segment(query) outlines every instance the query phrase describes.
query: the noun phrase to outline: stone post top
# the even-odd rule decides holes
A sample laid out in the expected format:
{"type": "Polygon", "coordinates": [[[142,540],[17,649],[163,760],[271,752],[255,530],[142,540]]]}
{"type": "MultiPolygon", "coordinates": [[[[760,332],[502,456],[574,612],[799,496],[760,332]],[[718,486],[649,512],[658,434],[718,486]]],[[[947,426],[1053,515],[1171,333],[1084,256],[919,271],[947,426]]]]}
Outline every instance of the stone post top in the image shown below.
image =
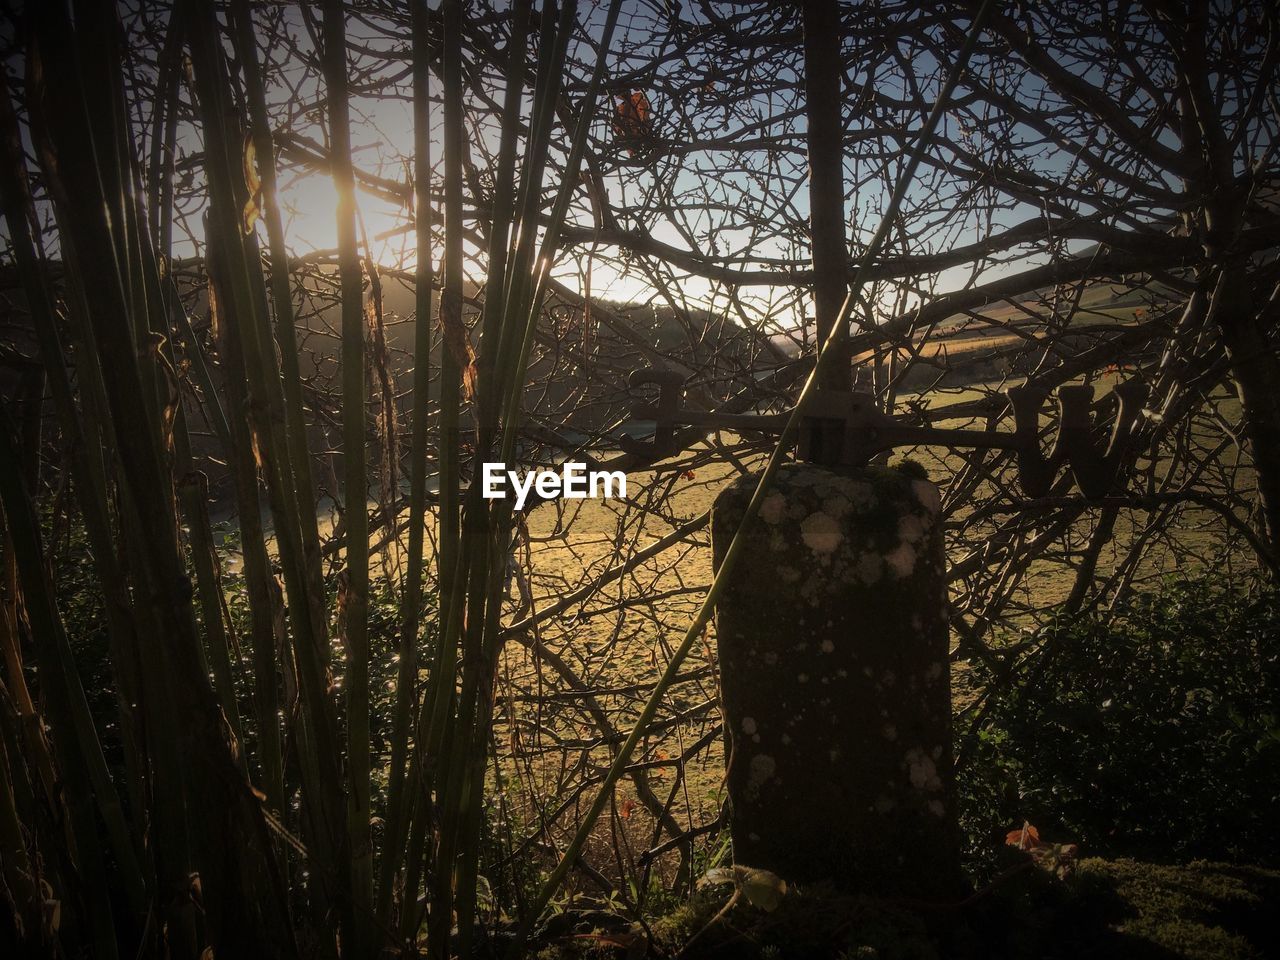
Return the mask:
{"type": "MultiPolygon", "coordinates": [[[[816,605],[827,603],[851,589],[872,588],[893,593],[913,579],[921,559],[932,551],[941,555],[940,494],[934,483],[922,478],[923,470],[912,463],[902,467],[869,466],[840,470],[804,463],[782,465],[762,501],[757,515],[744,529],[753,564],[771,567],[780,590],[787,590],[794,600],[816,605]]],[[[713,509],[713,538],[719,545],[712,556],[716,565],[731,536],[741,525],[759,477],[747,475],[736,479],[719,494],[713,509]]],[[[941,597],[944,581],[939,577],[936,592],[941,597]]]]}
{"type": "MultiPolygon", "coordinates": [[[[898,501],[904,493],[912,492],[919,505],[935,515],[940,507],[938,490],[923,467],[914,461],[905,460],[890,466],[873,465],[835,468],[804,462],[784,463],[775,474],[771,487],[772,492],[796,491],[808,488],[819,494],[844,496],[865,511],[873,510],[877,503],[898,501]]],[[[736,477],[725,489],[751,497],[759,478],[759,471],[736,477]]]]}
{"type": "MultiPolygon", "coordinates": [[[[784,462],[773,477],[773,490],[791,486],[828,486],[832,488],[851,489],[851,485],[869,486],[875,489],[895,489],[917,483],[935,487],[929,478],[928,471],[913,460],[903,460],[888,466],[880,466],[875,463],[853,467],[829,467],[803,461],[784,462]]],[[[759,480],[760,470],[735,477],[729,485],[745,489],[750,494],[759,480]]]]}
{"type": "MultiPolygon", "coordinates": [[[[852,527],[858,529],[861,550],[878,548],[882,555],[891,555],[905,543],[914,547],[935,525],[941,506],[940,492],[917,464],[906,462],[902,466],[870,466],[838,470],[806,463],[783,464],[760,506],[757,521],[773,533],[774,549],[783,549],[783,543],[803,544],[819,560],[825,560],[845,547],[843,534],[852,527]]],[[[714,509],[716,528],[727,531],[739,524],[758,482],[758,473],[738,477],[719,494],[714,509]]]]}

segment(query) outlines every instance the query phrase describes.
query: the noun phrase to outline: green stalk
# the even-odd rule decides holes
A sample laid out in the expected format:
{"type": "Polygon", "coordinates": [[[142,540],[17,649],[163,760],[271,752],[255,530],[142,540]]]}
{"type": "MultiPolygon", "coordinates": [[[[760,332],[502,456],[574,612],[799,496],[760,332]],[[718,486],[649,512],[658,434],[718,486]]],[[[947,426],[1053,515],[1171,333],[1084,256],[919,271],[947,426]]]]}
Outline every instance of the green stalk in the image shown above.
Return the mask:
{"type": "MultiPolygon", "coordinates": [[[[440,628],[427,694],[420,714],[418,735],[419,781],[417,785],[419,815],[412,825],[405,884],[404,911],[401,918],[401,936],[408,940],[419,927],[416,901],[428,832],[435,827],[438,807],[432,800],[433,788],[446,789],[451,753],[455,746],[453,732],[456,725],[453,711],[456,701],[458,632],[455,627],[463,618],[468,557],[460,548],[455,535],[448,558],[440,551],[440,628]],[[442,782],[438,773],[446,771],[442,782]]],[[[451,897],[447,877],[441,877],[439,866],[452,849],[452,836],[446,840],[442,833],[434,858],[436,881],[446,884],[445,896],[451,897]]],[[[442,360],[442,376],[449,372],[446,360],[442,360]]],[[[451,516],[456,526],[456,509],[451,516]]],[[[454,374],[456,386],[457,369],[455,364],[454,374]]]]}
{"type": "Polygon", "coordinates": [[[348,831],[350,836],[351,888],[354,927],[348,944],[354,957],[371,955],[373,939],[373,851],[371,831],[371,771],[369,733],[369,648],[367,632],[369,569],[366,450],[364,319],[362,280],[355,221],[355,186],[351,150],[344,8],[341,0],[325,0],[323,7],[323,64],[327,96],[331,166],[338,199],[337,224],[342,310],[342,381],[343,451],[346,546],[345,633],[347,664],[344,681],[347,698],[348,831]]]}
{"type": "Polygon", "coordinates": [[[197,339],[189,317],[178,301],[177,292],[170,277],[168,284],[168,296],[172,298],[171,327],[176,327],[186,359],[190,360],[190,369],[201,392],[201,405],[214,433],[225,447],[231,444],[231,432],[227,416],[205,359],[203,348],[197,339]]]}
{"type": "MultiPolygon", "coordinates": [[[[444,121],[443,142],[445,169],[445,274],[440,306],[443,336],[441,372],[441,548],[449,547],[441,556],[441,585],[449,600],[442,626],[433,693],[432,736],[429,748],[445,770],[452,770],[451,754],[458,749],[453,712],[456,673],[454,664],[461,628],[463,607],[459,601],[465,590],[469,544],[460,540],[458,521],[460,464],[458,459],[459,437],[460,367],[448,344],[449,332],[462,327],[464,121],[462,95],[462,12],[460,0],[444,0],[441,7],[443,22],[442,72],[444,121]]],[[[427,948],[429,957],[448,958],[453,912],[456,833],[447,822],[441,826],[435,858],[427,948]]],[[[456,783],[450,775],[438,790],[453,791],[456,783]]],[[[443,806],[447,817],[449,805],[443,806]]]]}
{"type": "Polygon", "coordinates": [[[521,106],[526,70],[526,41],[532,14],[532,0],[517,0],[513,12],[508,54],[507,75],[498,163],[495,173],[495,190],[492,208],[493,214],[488,240],[488,275],[486,279],[482,334],[480,342],[479,379],[483,390],[486,374],[492,376],[494,360],[500,348],[500,326],[504,317],[504,292],[514,209],[514,179],[517,144],[520,131],[521,106]]]}
{"type": "MultiPolygon", "coordinates": [[[[442,425],[452,416],[456,420],[456,398],[450,403],[446,399],[457,377],[457,370],[447,371],[448,349],[441,349],[441,392],[440,483],[436,595],[437,623],[435,656],[415,729],[407,786],[410,807],[406,812],[408,835],[399,926],[401,940],[415,942],[419,927],[417,900],[432,810],[429,740],[437,704],[445,700],[445,645],[447,612],[442,597],[452,561],[454,534],[448,520],[456,503],[449,491],[452,486],[445,463],[448,433],[442,425]]],[[[414,112],[417,263],[413,445],[414,478],[420,468],[425,482],[425,444],[428,438],[425,411],[418,408],[419,388],[429,407],[431,291],[433,277],[423,271],[431,271],[430,130],[429,68],[431,42],[429,12],[425,0],[415,0],[411,5],[411,56],[414,67],[414,112]],[[418,452],[420,430],[424,449],[418,452]],[[423,281],[430,280],[424,292],[423,281]]],[[[446,670],[452,688],[452,665],[446,670]]]]}
{"type": "MultiPolygon", "coordinates": [[[[133,296],[130,307],[135,316],[144,317],[148,341],[153,344],[154,362],[140,366],[157,408],[159,449],[170,491],[176,489],[180,511],[186,521],[197,597],[202,609],[205,645],[195,642],[194,658],[206,683],[213,659],[216,681],[213,690],[221,707],[221,721],[232,759],[247,778],[228,642],[222,619],[221,590],[216,570],[212,535],[202,486],[195,470],[186,425],[186,413],[176,373],[178,359],[168,334],[168,299],[161,290],[156,257],[137,195],[125,191],[122,200],[126,218],[115,240],[129,252],[127,286],[133,296]],[[163,424],[170,424],[166,437],[163,424]]],[[[169,886],[179,894],[169,899],[173,906],[167,939],[174,954],[195,957],[201,952],[195,909],[179,893],[189,881],[188,867],[201,841],[196,804],[190,800],[175,802],[157,792],[157,799],[167,808],[157,819],[172,818],[173,855],[167,861],[169,886]],[[179,820],[174,811],[184,808],[185,816],[179,820]]],[[[179,696],[160,664],[146,660],[142,666],[152,692],[145,702],[152,730],[161,731],[181,722],[179,696]]],[[[149,738],[163,753],[162,768],[178,773],[162,789],[190,781],[190,757],[167,735],[149,738]]],[[[130,536],[141,580],[152,582],[148,592],[165,589],[152,578],[142,545],[130,536]]],[[[140,182],[134,154],[121,146],[122,182],[140,182]]],[[[163,636],[166,630],[154,615],[156,633],[163,636]]],[[[179,550],[183,549],[179,529],[175,521],[179,550]]],[[[167,216],[161,222],[169,230],[167,216]]]]}
{"type": "MultiPolygon", "coordinates": [[[[180,360],[171,335],[171,318],[176,314],[185,318],[172,277],[162,284],[156,266],[158,259],[152,246],[138,202],[130,206],[134,213],[129,236],[136,238],[138,287],[145,292],[151,315],[151,330],[162,333],[170,371],[162,404],[173,404],[171,444],[175,485],[188,529],[188,537],[209,661],[215,677],[215,691],[236,742],[236,756],[243,769],[247,768],[227,634],[223,620],[222,594],[207,506],[208,485],[206,477],[195,469],[187,423],[187,407],[176,374],[180,360]]],[[[172,158],[176,127],[176,71],[169,70],[156,107],[156,125],[163,125],[166,148],[152,159],[153,188],[162,188],[165,205],[154,211],[160,255],[168,262],[172,230],[172,158]]],[[[179,10],[171,18],[163,56],[167,65],[180,49],[185,26],[179,10]]],[[[202,367],[202,352],[197,349],[190,353],[202,367]]]]}
{"type": "MultiPolygon", "coordinates": [[[[794,437],[829,356],[838,355],[839,337],[829,337],[820,345],[812,368],[766,465],[739,526],[708,589],[704,601],[647,700],[630,734],[616,755],[588,811],[555,868],[531,904],[510,947],[508,958],[518,958],[532,929],[574,865],[599,816],[609,804],[615,788],[694,643],[702,636],[716,605],[746,546],[743,532],[756,515],[794,437]]],[[[995,0],[985,0],[971,22],[968,35],[923,127],[908,151],[910,157],[899,177],[879,227],[869,243],[835,323],[835,328],[848,321],[919,165],[925,143],[932,134],[979,38],[983,23],[993,7],[995,0]]]]}
{"type": "MultiPolygon", "coordinates": [[[[206,641],[207,668],[211,665],[215,680],[215,691],[237,746],[244,743],[236,696],[229,642],[223,619],[222,589],[217,570],[215,549],[207,507],[208,489],[207,477],[195,469],[186,422],[186,406],[180,400],[174,413],[173,440],[177,494],[187,524],[192,566],[195,574],[197,594],[206,641]]],[[[243,769],[248,770],[243,750],[238,746],[236,756],[243,769]]],[[[176,366],[176,354],[170,361],[176,366]]]]}
{"type": "Polygon", "coordinates": [[[254,37],[251,14],[247,0],[233,0],[231,11],[235,33],[235,46],[243,69],[262,193],[260,206],[267,229],[270,259],[272,307],[275,315],[275,334],[280,354],[289,449],[297,494],[302,542],[308,565],[318,577],[320,569],[319,535],[314,506],[315,498],[310,455],[307,438],[298,347],[291,296],[288,254],[278,196],[275,150],[254,37]]]}
{"type": "Polygon", "coordinates": [[[529,131],[527,152],[522,165],[523,178],[516,207],[517,229],[509,258],[502,305],[505,319],[500,337],[495,377],[496,384],[506,385],[513,374],[520,334],[517,329],[527,306],[531,282],[530,272],[538,233],[538,217],[542,186],[555,117],[555,101],[560,96],[561,66],[566,54],[576,6],[574,2],[566,3],[558,24],[548,14],[548,7],[553,13],[556,5],[552,2],[544,6],[539,51],[539,65],[534,88],[534,107],[529,131]]]}
{"type": "MultiPolygon", "coordinates": [[[[232,670],[229,641],[223,620],[223,595],[207,507],[208,479],[195,469],[187,426],[187,401],[180,391],[174,418],[173,443],[176,486],[189,531],[189,541],[203,623],[219,701],[239,747],[236,756],[245,772],[248,768],[232,670]]],[[[151,170],[153,217],[160,257],[168,264],[171,260],[174,153],[176,137],[178,78],[176,69],[186,31],[182,9],[172,14],[162,53],[151,170]]],[[[160,326],[165,332],[171,367],[175,371],[180,359],[172,341],[172,328],[177,325],[186,345],[186,352],[207,399],[213,403],[215,431],[229,444],[229,432],[199,348],[171,274],[161,283],[153,268],[146,276],[157,285],[156,297],[162,308],[160,326]]],[[[149,238],[140,226],[138,232],[145,250],[149,238]]],[[[152,266],[159,260],[154,254],[145,259],[152,266]]]]}
{"type": "MultiPolygon", "coordinates": [[[[482,735],[477,745],[475,703],[487,672],[482,649],[486,599],[494,593],[505,568],[503,546],[491,525],[491,513],[481,498],[479,485],[472,483],[465,510],[463,532],[470,582],[465,598],[467,626],[463,662],[463,684],[455,728],[464,740],[456,739],[450,752],[442,834],[449,837],[459,830],[463,848],[471,853],[460,860],[456,882],[461,952],[469,950],[478,859],[478,831],[472,843],[468,812],[478,794],[472,772],[479,766],[482,778],[487,748],[482,735]]],[[[501,388],[497,373],[503,351],[504,322],[508,314],[504,300],[506,267],[514,201],[514,168],[525,67],[525,37],[533,8],[527,1],[514,8],[508,55],[508,75],[489,246],[488,273],[477,370],[477,438],[473,463],[477,465],[489,459],[498,425],[501,388]]],[[[536,113],[548,116],[546,87],[550,78],[559,79],[560,73],[552,69],[559,37],[567,38],[574,11],[571,3],[563,9],[560,30],[544,30],[540,50],[544,57],[539,61],[536,113]]],[[[521,184],[523,195],[536,199],[541,177],[540,164],[526,165],[521,184]]],[[[531,134],[543,147],[549,138],[535,131],[531,134]]]]}
{"type": "Polygon", "coordinates": [[[394,878],[402,859],[407,820],[407,797],[413,797],[418,781],[416,760],[412,766],[407,788],[405,772],[409,754],[409,743],[418,667],[418,644],[423,596],[424,533],[425,529],[428,432],[433,271],[431,239],[430,69],[424,46],[417,34],[422,19],[414,9],[415,53],[413,57],[414,161],[416,254],[413,398],[410,457],[410,492],[406,581],[400,607],[401,631],[388,782],[388,815],[378,891],[377,912],[379,927],[386,929],[391,906],[394,878]]]}
{"type": "MultiPolygon", "coordinates": [[[[250,429],[243,414],[248,404],[243,355],[239,345],[238,318],[222,307],[218,267],[213,252],[215,242],[206,243],[206,267],[211,279],[213,308],[218,311],[219,349],[223,363],[226,398],[232,414],[227,452],[236,504],[245,589],[249,610],[249,626],[254,664],[254,694],[259,736],[258,760],[260,784],[274,810],[284,812],[283,760],[279,736],[279,701],[275,650],[274,607],[270,593],[271,567],[263,528],[250,429]]],[[[319,783],[304,782],[308,797],[318,795],[319,783]]]]}
{"type": "MultiPolygon", "coordinates": [[[[508,54],[507,74],[492,221],[488,239],[488,268],[477,375],[479,399],[479,433],[476,459],[488,459],[497,425],[499,385],[494,378],[497,357],[501,351],[502,324],[506,315],[503,298],[514,207],[514,174],[526,64],[526,40],[532,13],[532,0],[521,0],[513,7],[508,54]]],[[[459,950],[462,955],[469,953],[477,879],[479,835],[467,813],[473,806],[482,811],[482,804],[470,802],[475,789],[477,765],[481,785],[488,740],[472,728],[469,747],[457,755],[460,762],[454,770],[458,787],[459,816],[450,818],[449,827],[461,819],[464,846],[474,852],[460,863],[457,887],[462,893],[458,914],[460,937],[459,950]]],[[[462,703],[472,699],[483,663],[472,663],[468,668],[462,703]]],[[[482,568],[500,574],[505,571],[505,563],[493,561],[501,544],[486,542],[488,554],[482,568]]],[[[472,496],[469,509],[478,521],[488,515],[478,497],[472,496]]],[[[492,583],[484,584],[486,597],[492,593],[492,583]]],[[[461,728],[468,729],[465,719],[461,728]]]]}
{"type": "Polygon", "coordinates": [[[321,773],[304,798],[312,808],[317,831],[310,846],[312,872],[324,900],[349,908],[349,872],[346,867],[346,821],[343,811],[340,741],[327,683],[329,653],[322,588],[318,583],[318,570],[310,569],[304,555],[295,486],[289,467],[280,384],[275,370],[274,347],[265,316],[266,305],[256,245],[242,235],[241,218],[245,195],[241,165],[241,141],[230,102],[218,24],[211,0],[189,0],[192,34],[191,50],[206,145],[205,155],[211,200],[209,221],[217,243],[226,309],[234,313],[250,391],[248,408],[262,462],[287,589],[289,619],[294,633],[304,715],[321,773]]]}
{"type": "MultiPolygon", "coordinates": [[[[470,732],[470,749],[465,752],[466,766],[459,773],[459,801],[463,849],[476,852],[459,863],[459,928],[462,950],[468,945],[474,912],[474,894],[479,868],[478,848],[483,818],[483,800],[488,734],[493,708],[493,677],[500,648],[501,592],[506,552],[511,536],[511,501],[500,501],[490,514],[476,497],[477,515],[490,523],[482,528],[489,557],[477,577],[467,620],[473,627],[461,706],[462,729],[470,732]]],[[[554,244],[574,190],[598,90],[603,77],[608,49],[622,5],[616,1],[610,6],[601,36],[599,57],[581,107],[561,187],[553,211],[539,265],[549,258],[549,244],[554,244]]],[[[504,410],[502,460],[509,463],[514,454],[514,442],[531,338],[518,326],[504,332],[499,363],[502,372],[492,384],[493,398],[485,398],[492,407],[504,410]]],[[[555,100],[559,94],[557,73],[538,98],[547,127],[533,149],[534,156],[525,185],[526,196],[538,196],[555,100]]],[[[523,271],[511,288],[512,297],[527,296],[532,289],[535,303],[510,300],[504,305],[508,318],[522,317],[536,324],[543,279],[539,273],[530,280],[523,271]]],[[[564,9],[556,46],[558,63],[571,36],[576,6],[569,2],[564,9]]],[[[534,236],[535,211],[527,211],[522,239],[534,236]]],[[[492,442],[487,435],[477,449],[488,451],[492,442]]],[[[520,265],[523,251],[517,250],[513,263],[520,265]]],[[[492,421],[481,428],[494,428],[492,421]]]]}
{"type": "MultiPolygon", "coordinates": [[[[214,548],[207,509],[208,482],[204,474],[190,470],[179,480],[178,490],[188,524],[190,547],[208,654],[219,702],[237,742],[243,743],[243,735],[236,697],[229,643],[222,617],[221,587],[216,569],[214,548]]],[[[190,463],[189,445],[184,439],[182,459],[190,463]]],[[[240,762],[244,765],[244,757],[241,751],[240,762]]]]}
{"type": "MultiPolygon", "coordinates": [[[[296,512],[304,561],[312,591],[323,597],[314,489],[307,435],[285,236],[278,198],[275,151],[250,8],[246,0],[235,0],[230,9],[234,45],[242,68],[261,189],[260,207],[267,229],[270,256],[271,302],[275,318],[275,336],[281,364],[287,441],[297,505],[296,512]]],[[[259,707],[264,773],[268,778],[268,796],[279,794],[283,810],[282,762],[275,685],[276,663],[272,646],[270,654],[257,654],[255,668],[261,688],[270,690],[270,697],[261,697],[259,707]]]]}
{"type": "MultiPolygon", "coordinates": [[[[497,636],[501,610],[501,582],[511,530],[510,508],[501,504],[491,511],[481,499],[478,485],[473,484],[465,509],[461,568],[467,570],[470,584],[455,583],[451,605],[465,606],[466,637],[462,689],[448,739],[441,824],[432,917],[456,914],[460,952],[468,952],[473,929],[489,725],[492,717],[492,683],[498,645],[488,638],[497,636]]],[[[523,325],[512,326],[511,320],[528,316],[530,290],[535,287],[528,274],[537,228],[537,209],[560,83],[559,69],[574,27],[576,4],[568,3],[560,12],[558,25],[552,30],[551,3],[544,12],[534,116],[520,193],[521,222],[511,256],[501,255],[509,267],[501,303],[494,303],[498,271],[491,262],[485,318],[480,394],[477,399],[478,431],[475,462],[488,460],[498,430],[498,414],[508,407],[507,397],[515,395],[517,412],[523,377],[523,325]]],[[[620,3],[613,3],[604,33],[603,47],[593,84],[586,98],[576,141],[581,149],[620,3]]],[[[446,5],[445,81],[448,112],[451,70],[451,9],[446,5]]],[[[437,957],[448,949],[440,923],[429,938],[429,947],[437,957]]],[[[571,197],[580,148],[567,167],[565,190],[571,197]]],[[[505,220],[495,220],[491,250],[506,232],[505,220]]],[[[514,430],[513,416],[503,424],[508,433],[514,430]]]]}
{"type": "Polygon", "coordinates": [[[152,145],[149,172],[149,201],[157,247],[166,267],[162,296],[165,307],[166,332],[171,339],[175,328],[196,383],[201,391],[200,410],[224,446],[230,445],[230,430],[202,350],[197,340],[189,318],[182,306],[171,268],[175,162],[178,114],[179,71],[186,34],[186,21],[182,7],[173,11],[160,56],[156,107],[152,122],[152,145]]]}
{"type": "Polygon", "coordinates": [[[201,824],[194,867],[200,873],[205,913],[218,950],[287,957],[295,954],[285,898],[273,862],[259,803],[235,764],[213,690],[201,666],[200,641],[178,541],[161,435],[150,429],[148,391],[134,340],[124,264],[129,250],[144,250],[143,243],[118,236],[120,232],[141,227],[130,215],[116,215],[118,198],[127,192],[119,158],[133,144],[126,125],[103,130],[101,112],[90,114],[97,92],[122,89],[119,57],[85,56],[84,30],[93,33],[97,45],[121,29],[113,11],[80,3],[74,25],[58,5],[50,3],[34,11],[36,49],[28,54],[38,76],[32,87],[49,129],[49,180],[54,182],[64,246],[73,246],[84,285],[94,293],[89,314],[116,440],[126,499],[137,522],[131,539],[142,565],[142,582],[151,586],[147,606],[166,640],[147,656],[164,682],[160,690],[144,690],[144,699],[171,692],[178,709],[177,723],[158,734],[171,741],[185,762],[180,768],[157,771],[157,779],[177,777],[187,804],[201,824]]]}
{"type": "Polygon", "coordinates": [[[607,51],[621,8],[619,0],[612,0],[602,34],[600,53],[584,101],[566,163],[566,171],[550,217],[539,256],[533,267],[530,286],[532,291],[529,303],[520,305],[525,324],[512,332],[519,338],[515,364],[516,375],[502,377],[506,391],[502,458],[506,463],[513,456],[520,403],[523,398],[523,383],[537,322],[540,315],[555,251],[559,244],[559,234],[578,181],[578,174],[584,154],[596,97],[603,80],[607,51]]]}

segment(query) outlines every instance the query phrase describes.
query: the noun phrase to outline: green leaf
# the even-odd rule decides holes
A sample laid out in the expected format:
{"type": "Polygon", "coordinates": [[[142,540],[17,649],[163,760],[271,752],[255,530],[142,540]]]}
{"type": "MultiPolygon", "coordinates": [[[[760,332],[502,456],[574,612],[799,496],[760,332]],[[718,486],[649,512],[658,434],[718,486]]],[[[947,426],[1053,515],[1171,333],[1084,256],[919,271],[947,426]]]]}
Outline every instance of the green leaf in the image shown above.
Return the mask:
{"type": "Polygon", "coordinates": [[[771,912],[776,909],[787,892],[787,883],[769,870],[738,866],[734,867],[737,876],[736,885],[745,898],[753,905],[767,912],[771,912]]]}
{"type": "Polygon", "coordinates": [[[705,873],[699,882],[699,886],[733,883],[736,892],[753,905],[768,912],[775,910],[787,892],[787,883],[771,871],[739,865],[729,867],[713,868],[705,873]]]}

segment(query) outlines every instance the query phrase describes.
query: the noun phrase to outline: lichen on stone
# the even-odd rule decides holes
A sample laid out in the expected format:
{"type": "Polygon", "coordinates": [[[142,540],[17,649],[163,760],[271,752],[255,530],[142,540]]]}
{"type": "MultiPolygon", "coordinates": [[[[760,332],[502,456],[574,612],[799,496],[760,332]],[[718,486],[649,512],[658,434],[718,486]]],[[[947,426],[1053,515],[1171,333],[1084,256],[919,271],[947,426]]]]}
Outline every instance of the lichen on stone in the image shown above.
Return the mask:
{"type": "Polygon", "coordinates": [[[916,498],[929,514],[936,516],[941,510],[941,498],[939,488],[930,481],[917,479],[912,482],[912,488],[915,494],[916,498]]]}
{"type": "Polygon", "coordinates": [[[811,514],[802,521],[800,529],[803,540],[807,547],[816,554],[831,554],[839,547],[844,537],[840,523],[836,518],[825,512],[819,511],[811,514]]]}
{"type": "Polygon", "coordinates": [[[776,770],[776,762],[773,757],[767,754],[759,753],[752,757],[749,766],[749,775],[750,783],[757,787],[763,784],[773,777],[776,770]]]}
{"type": "Polygon", "coordinates": [[[759,516],[767,523],[775,525],[781,522],[785,515],[786,505],[785,497],[780,492],[773,492],[766,497],[759,508],[759,516]]]}
{"type": "Polygon", "coordinates": [[[942,784],[933,759],[925,753],[923,749],[917,747],[908,750],[904,758],[910,783],[917,790],[923,790],[934,792],[941,790],[942,784]]]}
{"type": "Polygon", "coordinates": [[[920,517],[913,514],[908,514],[901,517],[898,524],[898,536],[901,541],[914,545],[919,543],[925,537],[926,529],[920,517]]]}
{"type": "Polygon", "coordinates": [[[896,579],[904,579],[910,576],[915,568],[917,557],[917,552],[911,544],[904,541],[884,557],[885,563],[896,579]]]}

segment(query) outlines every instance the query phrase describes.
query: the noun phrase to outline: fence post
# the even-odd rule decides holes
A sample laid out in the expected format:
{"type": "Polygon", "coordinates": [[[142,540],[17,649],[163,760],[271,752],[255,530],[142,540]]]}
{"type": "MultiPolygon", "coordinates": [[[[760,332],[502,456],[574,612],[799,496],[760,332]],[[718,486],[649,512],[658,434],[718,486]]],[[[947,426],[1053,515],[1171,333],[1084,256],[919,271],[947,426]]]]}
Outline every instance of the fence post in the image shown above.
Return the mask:
{"type": "MultiPolygon", "coordinates": [[[[944,555],[937,488],[917,469],[872,467],[840,472],[799,462],[782,468],[757,517],[746,527],[748,558],[737,566],[715,613],[723,705],[728,744],[728,784],[735,863],[771,870],[790,882],[830,881],[840,889],[876,895],[951,899],[963,888],[952,774],[950,685],[944,555]]],[[[718,498],[711,517],[716,568],[750,500],[757,478],[746,476],[731,484],[718,498]]]]}

